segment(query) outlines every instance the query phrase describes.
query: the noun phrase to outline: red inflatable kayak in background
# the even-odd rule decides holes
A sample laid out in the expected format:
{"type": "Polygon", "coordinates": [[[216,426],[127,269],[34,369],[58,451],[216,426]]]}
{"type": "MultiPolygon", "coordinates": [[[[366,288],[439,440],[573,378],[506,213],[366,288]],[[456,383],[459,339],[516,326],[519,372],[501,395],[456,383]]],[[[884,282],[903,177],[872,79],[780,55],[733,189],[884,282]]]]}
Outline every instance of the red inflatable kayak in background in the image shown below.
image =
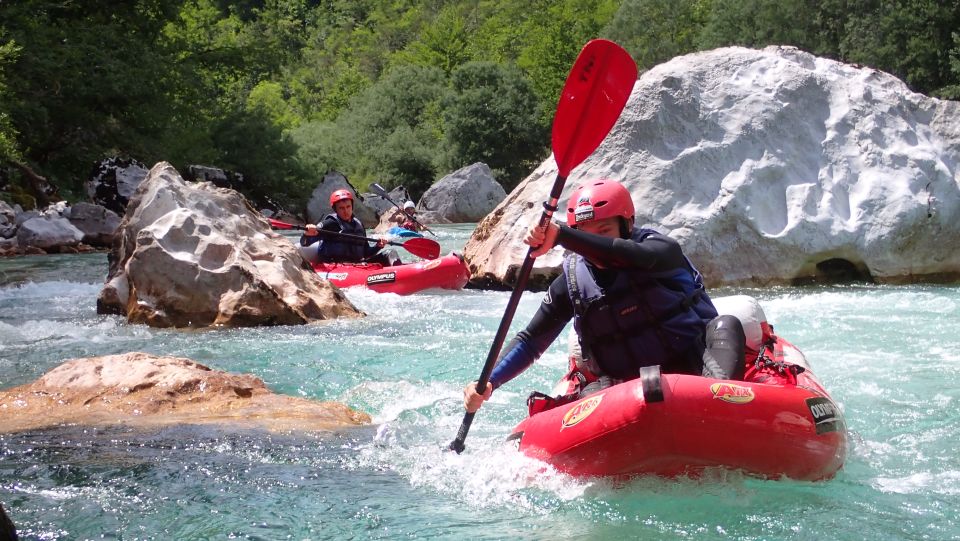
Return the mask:
{"type": "Polygon", "coordinates": [[[774,335],[762,317],[738,316],[746,327],[755,325],[763,343],[751,342],[748,329],[747,381],[720,380],[691,375],[660,374],[658,367],[647,367],[639,378],[615,385],[586,397],[532,415],[516,426],[508,439],[518,440],[520,452],[553,465],[557,470],[577,476],[628,476],[646,474],[669,476],[698,476],[707,468],[737,469],[758,477],[814,481],[832,478],[845,462],[847,437],[843,414],[811,370],[801,352],[790,343],[774,335]]]}
{"type": "Polygon", "coordinates": [[[440,258],[387,267],[376,263],[325,263],[311,262],[312,267],[321,277],[342,288],[358,286],[362,286],[378,292],[388,292],[403,295],[415,293],[426,289],[437,288],[458,290],[465,286],[469,277],[469,270],[461,255],[454,252],[440,258]]]}

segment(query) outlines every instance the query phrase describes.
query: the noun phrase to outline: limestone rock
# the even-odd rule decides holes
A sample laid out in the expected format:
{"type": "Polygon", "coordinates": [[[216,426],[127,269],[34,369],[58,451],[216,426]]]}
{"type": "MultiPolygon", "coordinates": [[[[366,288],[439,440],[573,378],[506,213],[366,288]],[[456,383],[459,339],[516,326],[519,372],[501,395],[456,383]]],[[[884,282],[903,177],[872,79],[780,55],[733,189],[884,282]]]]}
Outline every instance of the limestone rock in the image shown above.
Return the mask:
{"type": "Polygon", "coordinates": [[[333,192],[339,189],[346,189],[354,194],[354,215],[368,229],[376,226],[378,222],[376,210],[365,203],[363,198],[359,196],[357,190],[353,187],[342,173],[331,171],[325,175],[323,180],[313,191],[307,204],[306,215],[308,223],[318,223],[327,215],[333,212],[330,203],[330,197],[333,192]]]}
{"type": "Polygon", "coordinates": [[[15,236],[17,227],[16,218],[17,213],[15,209],[0,199],[0,239],[9,239],[15,236]]]}
{"type": "Polygon", "coordinates": [[[233,374],[212,369],[189,359],[134,352],[125,354],[67,360],[32,383],[0,391],[0,434],[65,424],[154,426],[178,424],[231,424],[282,431],[297,430],[328,430],[371,423],[370,417],[341,403],[316,401],[272,393],[261,379],[248,374],[233,374]]]}
{"type": "MultiPolygon", "coordinates": [[[[960,251],[944,248],[960,245],[960,103],[935,99],[911,92],[903,82],[886,73],[819,58],[791,47],[770,47],[760,50],[732,47],[677,57],[642,74],[622,115],[602,145],[569,175],[561,200],[563,206],[574,187],[587,179],[610,178],[623,182],[631,192],[637,208],[637,225],[655,228],[678,239],[709,285],[770,285],[828,278],[838,270],[878,283],[960,278],[960,251]]],[[[510,283],[527,251],[521,237],[540,214],[558,170],[551,156],[480,222],[464,251],[476,283],[510,283]]],[[[561,249],[555,249],[535,261],[533,287],[542,286],[560,271],[561,249]]],[[[564,220],[565,207],[555,217],[564,220]]]]}
{"type": "Polygon", "coordinates": [[[22,223],[17,230],[16,236],[19,246],[30,246],[48,251],[55,251],[64,246],[76,246],[83,240],[84,234],[67,219],[60,216],[40,216],[28,220],[22,223]]]}
{"type": "Polygon", "coordinates": [[[398,186],[387,192],[388,199],[374,193],[363,193],[362,196],[365,204],[373,209],[378,217],[382,220],[384,213],[397,208],[392,204],[395,203],[402,206],[407,201],[412,199],[405,187],[398,186]]]}
{"type": "Polygon", "coordinates": [[[417,210],[423,213],[422,219],[434,223],[470,223],[479,221],[494,209],[506,196],[504,189],[494,178],[491,170],[486,164],[476,163],[460,169],[444,177],[428,189],[418,203],[417,210]]]}
{"type": "Polygon", "coordinates": [[[82,242],[95,246],[109,247],[112,243],[116,231],[120,223],[120,217],[114,212],[102,206],[84,202],[79,202],[68,209],[68,221],[83,233],[82,242]]]}
{"type": "Polygon", "coordinates": [[[98,312],[126,315],[129,321],[159,327],[245,326],[299,324],[338,317],[358,317],[362,315],[338,289],[316,275],[289,240],[271,230],[267,221],[237,192],[207,183],[186,183],[172,166],[163,162],[156,164],[130,201],[110,254],[110,267],[106,283],[98,299],[98,312]]]}
{"type": "Polygon", "coordinates": [[[101,160],[94,168],[85,184],[86,192],[92,201],[111,210],[119,215],[123,214],[128,201],[148,173],[146,166],[137,160],[115,157],[101,160]]]}

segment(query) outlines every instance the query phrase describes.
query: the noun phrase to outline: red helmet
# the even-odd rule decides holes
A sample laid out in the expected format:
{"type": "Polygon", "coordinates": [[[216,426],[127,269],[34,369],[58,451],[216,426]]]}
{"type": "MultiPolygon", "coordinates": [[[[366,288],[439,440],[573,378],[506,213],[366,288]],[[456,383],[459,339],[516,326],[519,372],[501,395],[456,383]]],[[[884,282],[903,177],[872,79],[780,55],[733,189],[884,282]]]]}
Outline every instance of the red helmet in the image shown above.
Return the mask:
{"type": "Polygon", "coordinates": [[[342,200],[348,200],[353,201],[354,199],[353,194],[349,190],[345,189],[338,189],[333,192],[330,197],[330,204],[332,208],[338,202],[342,200]]]}
{"type": "Polygon", "coordinates": [[[567,224],[572,227],[589,221],[600,220],[615,216],[621,217],[629,220],[634,217],[635,209],[632,198],[628,190],[617,181],[601,179],[584,182],[572,192],[567,205],[567,224]]]}

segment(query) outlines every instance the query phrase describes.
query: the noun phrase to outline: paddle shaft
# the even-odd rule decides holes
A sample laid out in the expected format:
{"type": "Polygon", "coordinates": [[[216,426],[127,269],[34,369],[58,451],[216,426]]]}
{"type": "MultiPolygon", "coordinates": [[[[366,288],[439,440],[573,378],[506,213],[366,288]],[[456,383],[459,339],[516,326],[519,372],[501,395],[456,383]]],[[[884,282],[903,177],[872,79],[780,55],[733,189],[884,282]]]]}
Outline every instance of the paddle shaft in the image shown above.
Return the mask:
{"type": "MultiPolygon", "coordinates": [[[[318,236],[336,236],[359,241],[374,242],[378,242],[382,239],[371,238],[363,236],[354,235],[326,230],[318,228],[317,230],[318,236]]],[[[385,241],[386,244],[403,247],[404,243],[392,241],[385,241]]],[[[298,228],[299,229],[306,229],[304,228],[298,228]]]]}
{"type": "MultiPolygon", "coordinates": [[[[385,189],[383,189],[379,184],[373,183],[375,184],[370,185],[377,191],[379,195],[398,208],[402,212],[406,213],[398,204],[389,198],[385,189]]],[[[435,236],[438,236],[425,225],[418,220],[414,217],[407,215],[409,218],[422,227],[422,228],[435,236]]]]}
{"type": "MultiPolygon", "coordinates": [[[[531,255],[535,247],[529,247],[518,274],[517,280],[498,328],[477,382],[476,389],[478,394],[484,394],[491,374],[500,353],[527,282],[531,273],[535,259],[531,255]]],[[[539,219],[539,226],[543,227],[547,225],[553,216],[567,178],[558,174],[551,190],[548,202],[544,203],[544,210],[539,219]]],[[[448,447],[459,454],[466,448],[464,443],[476,412],[466,412],[456,437],[448,447]]]]}
{"type": "MultiPolygon", "coordinates": [[[[433,240],[420,237],[408,239],[402,242],[386,241],[387,244],[401,247],[413,254],[424,259],[436,259],[440,254],[440,246],[438,242],[433,240]]],[[[318,236],[336,236],[348,238],[359,243],[362,241],[369,242],[374,241],[378,242],[380,240],[363,236],[359,236],[326,230],[317,228],[318,236]]],[[[284,229],[305,230],[305,227],[291,224],[273,219],[269,219],[271,226],[280,229],[284,229]]]]}
{"type": "MultiPolygon", "coordinates": [[[[606,136],[622,112],[636,80],[636,65],[628,53],[613,42],[598,39],[588,42],[578,56],[564,85],[554,119],[552,134],[552,145],[558,173],[539,221],[539,227],[546,227],[558,207],[558,202],[569,172],[593,152],[606,136]]],[[[514,287],[476,386],[477,393],[484,394],[527,281],[532,270],[534,259],[531,255],[535,248],[530,247],[522,264],[514,287]]],[[[466,412],[456,438],[448,447],[460,454],[465,448],[464,442],[475,414],[466,412]]]]}

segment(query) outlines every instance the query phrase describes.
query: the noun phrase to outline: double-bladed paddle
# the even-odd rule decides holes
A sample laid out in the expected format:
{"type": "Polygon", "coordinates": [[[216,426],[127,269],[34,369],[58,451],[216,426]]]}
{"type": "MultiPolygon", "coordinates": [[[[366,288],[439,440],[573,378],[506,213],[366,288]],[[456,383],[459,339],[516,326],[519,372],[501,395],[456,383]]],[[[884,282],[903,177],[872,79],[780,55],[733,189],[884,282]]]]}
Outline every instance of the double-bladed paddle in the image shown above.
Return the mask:
{"type": "MultiPolygon", "coordinates": [[[[597,39],[587,43],[578,56],[565,83],[557,106],[552,129],[552,149],[559,170],[539,221],[541,227],[547,224],[555,211],[569,172],[593,152],[606,136],[620,115],[632,91],[637,75],[636,64],[626,51],[611,41],[597,39]]],[[[476,385],[477,392],[483,394],[503,344],[535,260],[530,255],[534,248],[530,247],[521,267],[510,298],[476,385]]],[[[455,440],[448,447],[460,454],[465,448],[464,443],[475,413],[466,412],[455,440]]]]}
{"type": "MultiPolygon", "coordinates": [[[[376,194],[382,197],[395,206],[403,212],[405,211],[395,202],[391,200],[387,191],[383,187],[376,183],[372,183],[370,187],[376,194]]],[[[438,236],[425,225],[419,221],[414,217],[407,215],[414,222],[421,226],[422,228],[435,236],[438,236]]]]}
{"type": "MultiPolygon", "coordinates": [[[[402,247],[415,256],[425,259],[437,259],[440,255],[440,246],[437,241],[420,237],[415,237],[402,242],[386,241],[386,244],[402,247]]],[[[322,230],[318,228],[318,234],[322,236],[331,236],[351,239],[355,241],[378,242],[379,239],[322,230]]],[[[269,218],[270,226],[276,229],[293,230],[304,230],[304,227],[269,218]]]]}

